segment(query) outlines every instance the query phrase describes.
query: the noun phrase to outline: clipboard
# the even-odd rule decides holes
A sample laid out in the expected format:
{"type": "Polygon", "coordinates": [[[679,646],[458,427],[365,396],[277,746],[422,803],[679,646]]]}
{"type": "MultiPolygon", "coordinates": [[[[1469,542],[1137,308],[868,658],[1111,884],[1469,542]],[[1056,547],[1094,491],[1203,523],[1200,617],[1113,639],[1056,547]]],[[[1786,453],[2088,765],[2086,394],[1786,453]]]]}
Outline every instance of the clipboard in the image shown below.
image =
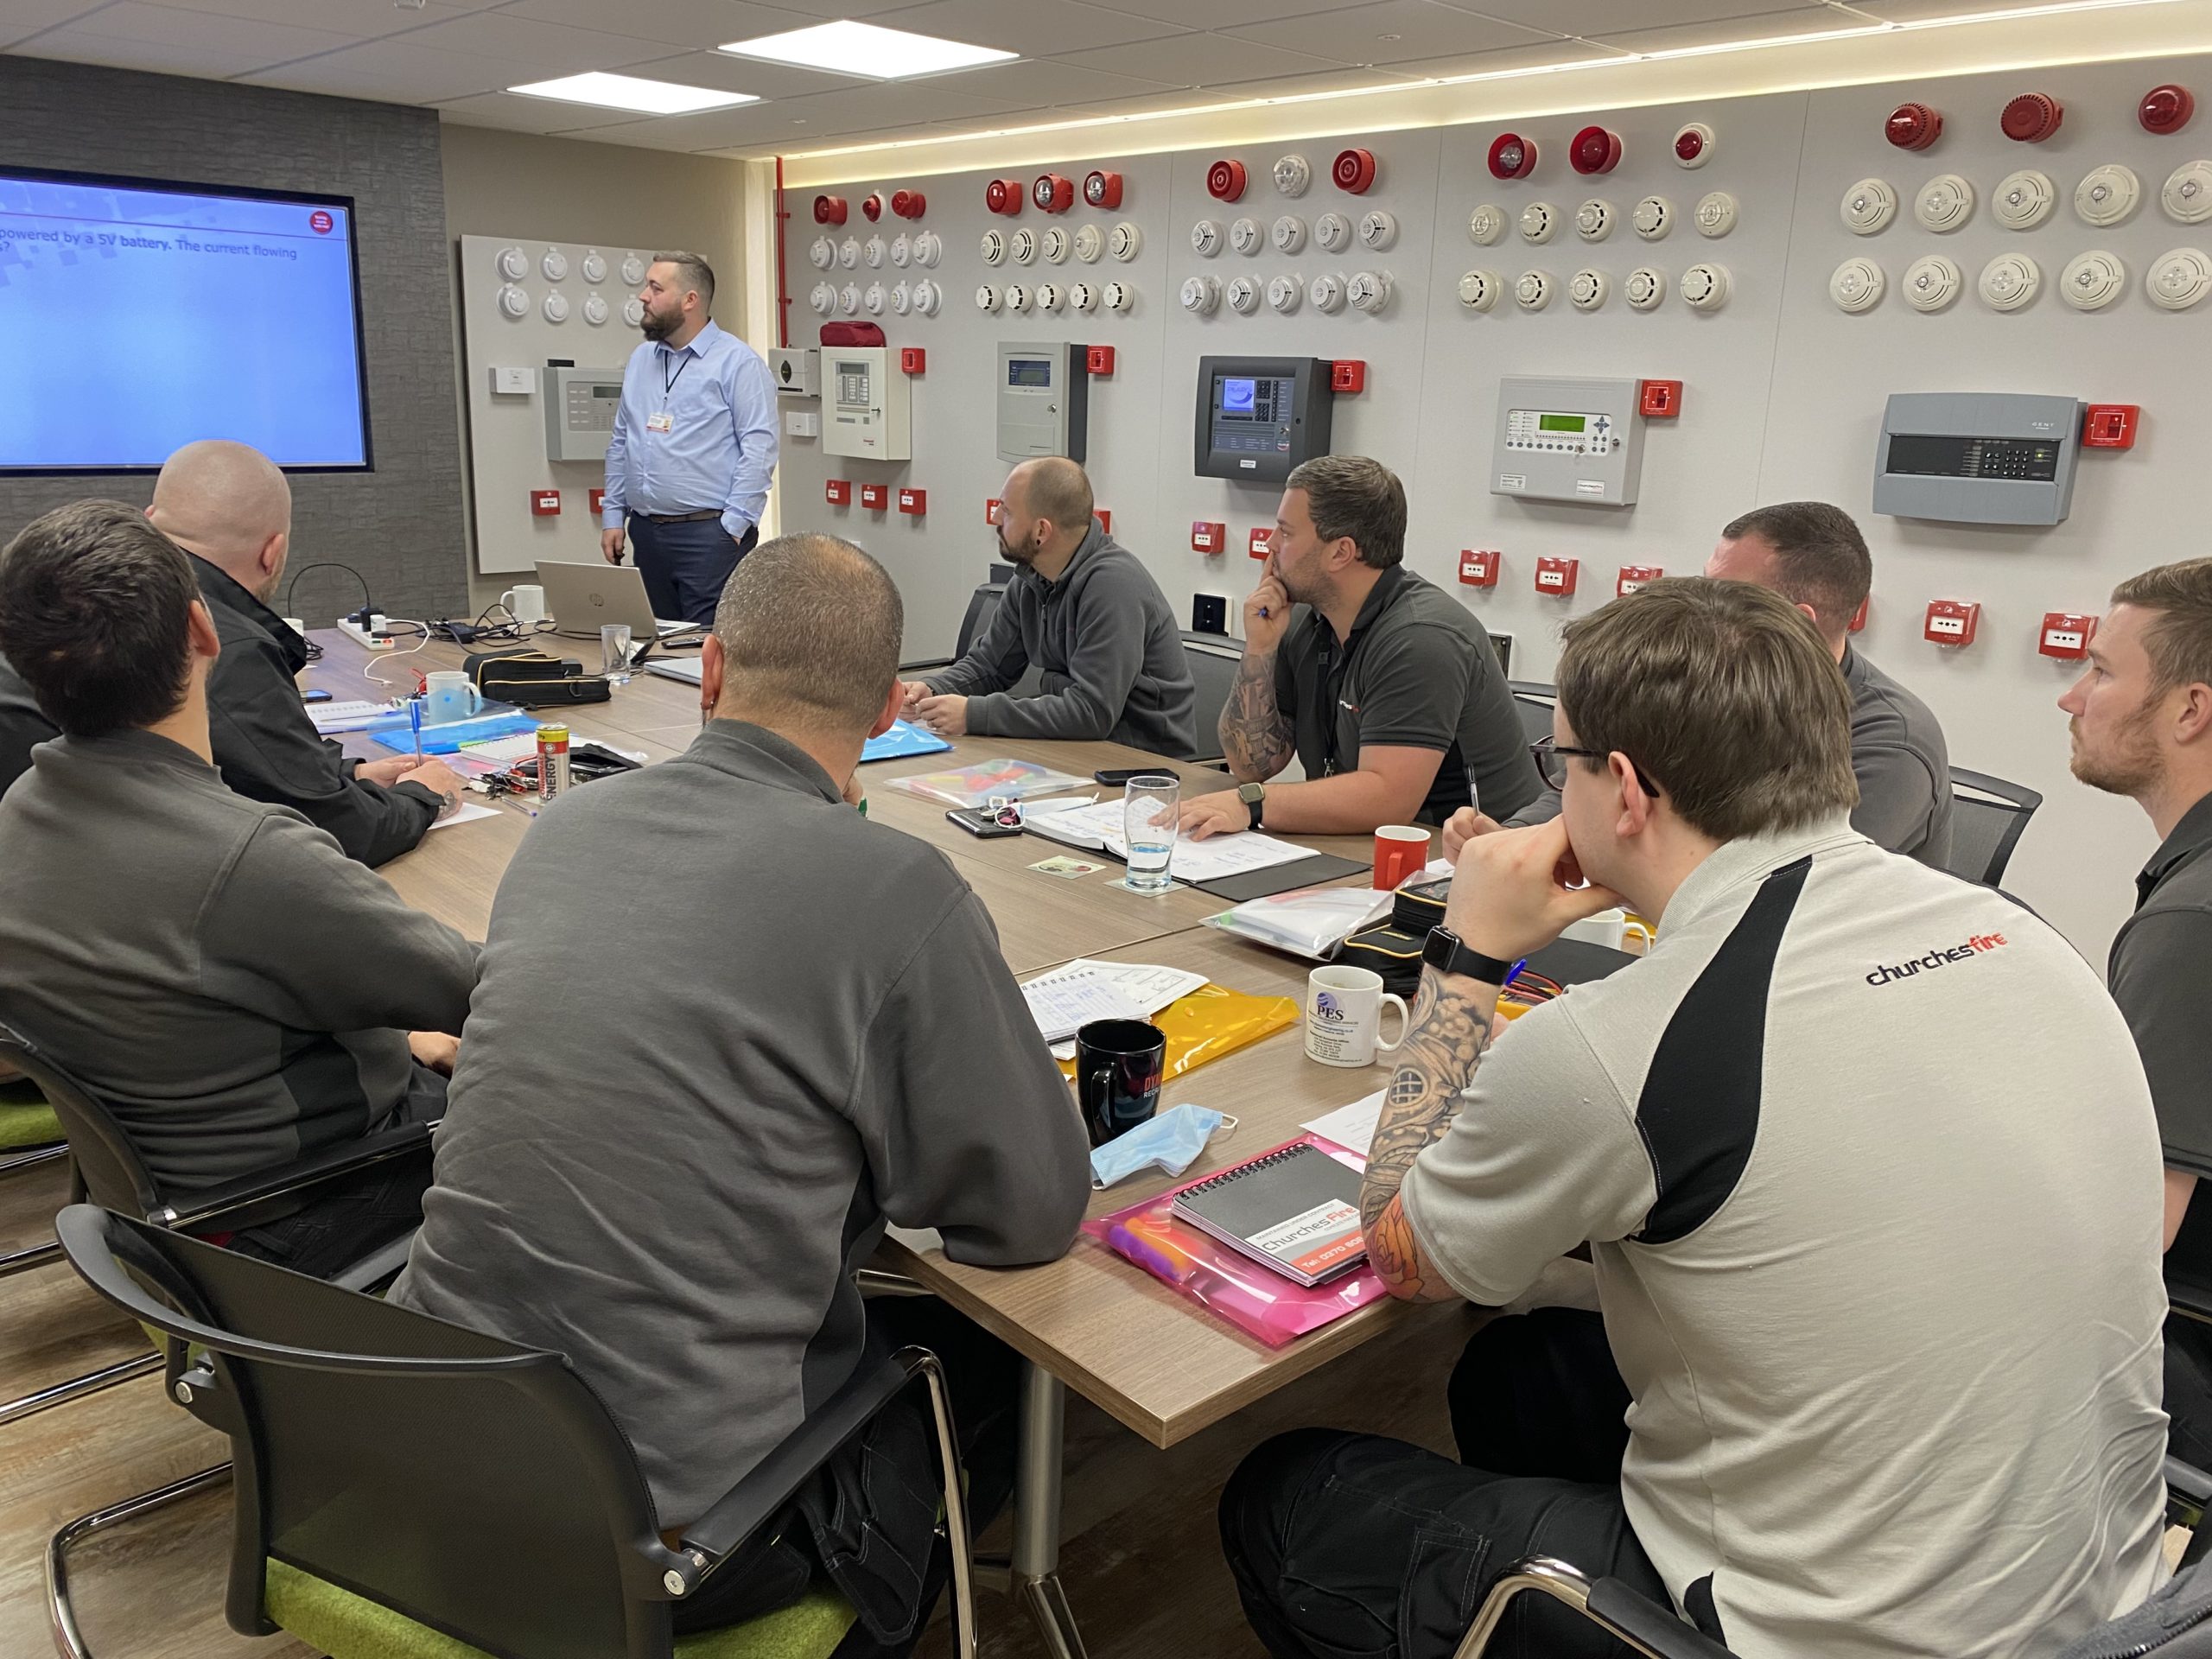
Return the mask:
{"type": "Polygon", "coordinates": [[[1305,858],[1191,885],[1197,890],[1233,905],[1298,888],[1317,885],[1371,868],[1372,865],[1332,855],[1315,854],[1305,858]]]}

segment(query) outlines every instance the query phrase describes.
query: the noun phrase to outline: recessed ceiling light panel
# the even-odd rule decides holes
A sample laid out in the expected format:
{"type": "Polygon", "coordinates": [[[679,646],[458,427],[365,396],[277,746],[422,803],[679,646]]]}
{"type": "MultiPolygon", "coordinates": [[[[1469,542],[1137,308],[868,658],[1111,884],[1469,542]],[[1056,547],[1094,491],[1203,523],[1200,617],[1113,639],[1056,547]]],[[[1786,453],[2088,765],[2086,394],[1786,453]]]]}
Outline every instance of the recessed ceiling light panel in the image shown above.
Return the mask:
{"type": "Polygon", "coordinates": [[[889,80],[1014,60],[1016,53],[932,37],[849,19],[720,46],[723,53],[869,79],[889,80]]]}
{"type": "Polygon", "coordinates": [[[603,72],[591,72],[507,88],[512,93],[658,115],[687,113],[733,106],[757,101],[756,95],[691,86],[603,72]]]}

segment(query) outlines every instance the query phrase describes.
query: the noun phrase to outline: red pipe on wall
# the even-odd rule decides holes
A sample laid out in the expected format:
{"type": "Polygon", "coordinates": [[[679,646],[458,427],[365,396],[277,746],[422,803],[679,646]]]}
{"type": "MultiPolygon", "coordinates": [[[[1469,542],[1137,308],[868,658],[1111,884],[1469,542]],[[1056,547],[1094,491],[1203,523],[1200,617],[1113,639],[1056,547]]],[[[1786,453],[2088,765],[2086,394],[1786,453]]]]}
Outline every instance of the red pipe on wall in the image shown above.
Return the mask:
{"type": "Polygon", "coordinates": [[[774,209],[776,219],[776,278],[779,340],[779,346],[788,347],[788,308],[791,302],[785,288],[785,223],[787,217],[785,202],[784,160],[779,155],[776,159],[776,188],[774,209]]]}

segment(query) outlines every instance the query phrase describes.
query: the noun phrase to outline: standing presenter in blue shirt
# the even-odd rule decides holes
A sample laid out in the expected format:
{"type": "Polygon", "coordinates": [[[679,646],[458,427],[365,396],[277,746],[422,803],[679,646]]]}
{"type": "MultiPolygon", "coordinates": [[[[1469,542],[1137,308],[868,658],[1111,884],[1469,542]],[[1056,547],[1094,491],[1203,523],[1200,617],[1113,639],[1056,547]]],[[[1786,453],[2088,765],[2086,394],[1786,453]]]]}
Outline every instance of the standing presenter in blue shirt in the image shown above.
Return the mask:
{"type": "Polygon", "coordinates": [[[607,456],[601,544],[608,563],[622,563],[627,535],[656,617],[710,625],[723,587],[740,559],[753,548],[778,455],[774,386],[760,355],[710,321],[715,280],[709,264],[695,252],[657,254],[639,293],[645,341],[631,355],[607,456]]]}

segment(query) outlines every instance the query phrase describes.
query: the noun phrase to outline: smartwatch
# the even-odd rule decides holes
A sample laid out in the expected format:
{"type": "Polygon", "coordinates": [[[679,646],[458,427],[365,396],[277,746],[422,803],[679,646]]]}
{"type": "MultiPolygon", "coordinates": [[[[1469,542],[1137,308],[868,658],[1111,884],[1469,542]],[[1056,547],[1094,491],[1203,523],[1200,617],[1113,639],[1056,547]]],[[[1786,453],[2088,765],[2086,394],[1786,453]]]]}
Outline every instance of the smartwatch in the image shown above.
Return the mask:
{"type": "Polygon", "coordinates": [[[1463,976],[1479,982],[1503,987],[1515,965],[1472,950],[1448,928],[1439,925],[1431,930],[1422,952],[1423,964],[1437,969],[1441,974],[1463,976]]]}
{"type": "Polygon", "coordinates": [[[1236,792],[1239,799],[1247,805],[1249,814],[1249,827],[1254,830],[1261,830],[1266,787],[1263,783],[1250,782],[1239,785],[1236,792]]]}

